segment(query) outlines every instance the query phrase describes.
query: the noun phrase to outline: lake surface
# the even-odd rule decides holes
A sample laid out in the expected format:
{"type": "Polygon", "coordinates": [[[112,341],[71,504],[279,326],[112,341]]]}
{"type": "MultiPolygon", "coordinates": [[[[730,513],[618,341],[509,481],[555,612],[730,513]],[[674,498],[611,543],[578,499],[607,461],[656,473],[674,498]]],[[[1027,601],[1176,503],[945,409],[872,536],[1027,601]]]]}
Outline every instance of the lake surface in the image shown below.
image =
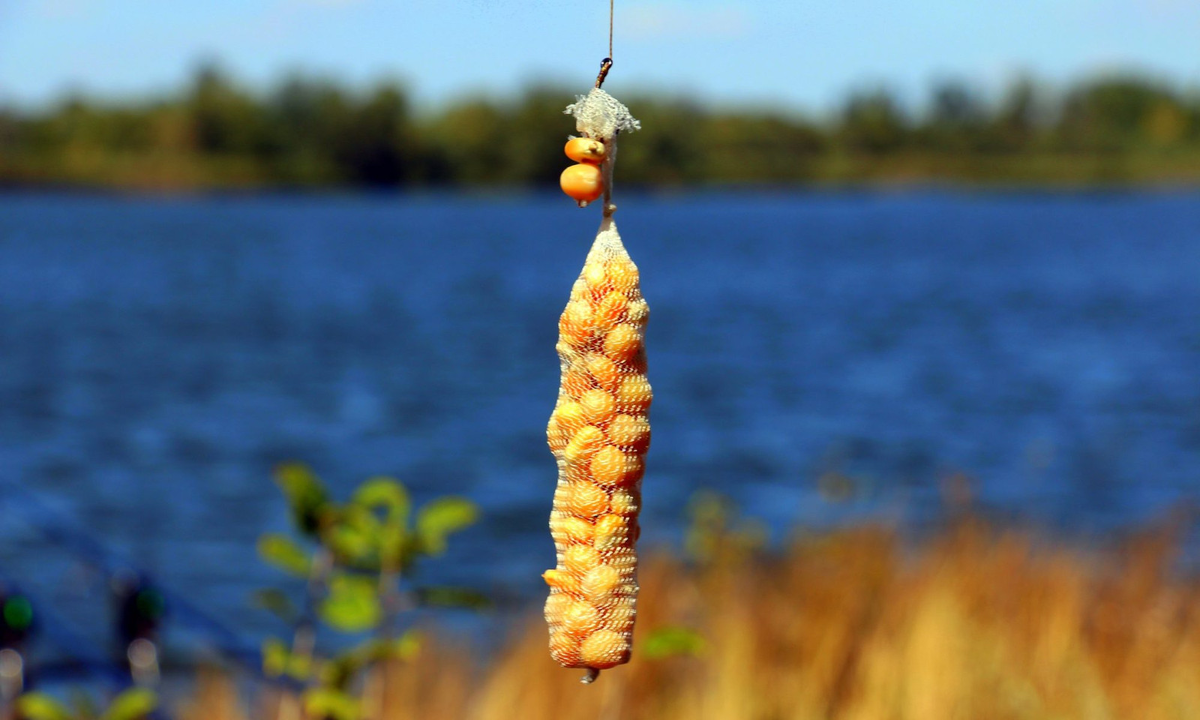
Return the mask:
{"type": "MultiPolygon", "coordinates": [[[[248,604],[249,593],[280,578],[254,555],[257,535],[287,529],[285,506],[270,476],[275,463],[296,459],[311,464],[341,497],[369,475],[395,475],[421,500],[448,493],[467,495],[484,507],[483,522],[453,539],[448,556],[425,567],[427,579],[479,587],[501,598],[537,598],[554,552],[545,524],[556,474],[543,432],[557,389],[556,322],[598,224],[599,212],[577,210],[559,196],[281,197],[162,200],[0,195],[0,573],[27,588],[87,643],[106,644],[101,557],[126,557],[242,635],[250,645],[282,628],[248,604]]],[[[687,500],[699,489],[718,489],[777,532],[885,517],[918,531],[938,521],[945,477],[966,472],[983,511],[1064,532],[1099,537],[1153,518],[1200,492],[1200,196],[1189,194],[976,195],[906,194],[721,194],[623,199],[617,218],[652,310],[647,342],[655,398],[645,491],[644,541],[677,542],[687,500]]],[[[167,638],[185,649],[202,637],[180,623],[167,638]]]]}

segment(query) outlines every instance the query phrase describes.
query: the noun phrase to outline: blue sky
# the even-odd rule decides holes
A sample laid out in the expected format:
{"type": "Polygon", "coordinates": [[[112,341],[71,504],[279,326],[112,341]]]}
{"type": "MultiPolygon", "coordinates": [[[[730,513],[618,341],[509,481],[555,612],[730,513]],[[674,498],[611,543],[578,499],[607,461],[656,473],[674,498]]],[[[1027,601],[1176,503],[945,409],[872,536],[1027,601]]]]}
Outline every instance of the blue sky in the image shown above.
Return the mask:
{"type": "MultiPolygon", "coordinates": [[[[73,89],[118,96],[131,96],[175,88],[203,58],[213,58],[248,83],[268,84],[291,70],[306,70],[358,84],[390,76],[405,80],[421,104],[434,105],[480,90],[500,97],[536,80],[557,80],[586,88],[607,48],[607,2],[599,0],[0,0],[0,99],[39,104],[73,89]]],[[[609,89],[633,88],[698,93],[705,102],[785,105],[815,110],[831,107],[852,88],[885,83],[912,99],[922,98],[937,79],[964,78],[994,91],[1023,70],[1056,84],[1112,69],[1139,69],[1174,81],[1200,84],[1200,0],[617,0],[615,61],[609,89]]]]}

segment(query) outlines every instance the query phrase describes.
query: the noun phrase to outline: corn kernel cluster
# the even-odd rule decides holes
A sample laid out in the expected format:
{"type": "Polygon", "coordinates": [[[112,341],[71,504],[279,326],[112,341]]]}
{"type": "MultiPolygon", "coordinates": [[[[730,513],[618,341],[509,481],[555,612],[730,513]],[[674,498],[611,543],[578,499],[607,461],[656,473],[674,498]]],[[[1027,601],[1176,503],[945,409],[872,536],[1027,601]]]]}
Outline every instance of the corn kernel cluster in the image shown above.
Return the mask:
{"type": "Polygon", "coordinates": [[[637,594],[635,545],[639,532],[637,516],[641,501],[640,487],[650,435],[648,411],[652,396],[646,373],[643,333],[649,310],[640,292],[638,269],[630,259],[611,220],[605,221],[560,320],[557,350],[563,367],[558,401],[548,424],[548,441],[558,463],[558,482],[549,526],[557,548],[557,567],[543,574],[551,592],[545,606],[552,657],[563,666],[603,670],[629,661],[637,594]]]}

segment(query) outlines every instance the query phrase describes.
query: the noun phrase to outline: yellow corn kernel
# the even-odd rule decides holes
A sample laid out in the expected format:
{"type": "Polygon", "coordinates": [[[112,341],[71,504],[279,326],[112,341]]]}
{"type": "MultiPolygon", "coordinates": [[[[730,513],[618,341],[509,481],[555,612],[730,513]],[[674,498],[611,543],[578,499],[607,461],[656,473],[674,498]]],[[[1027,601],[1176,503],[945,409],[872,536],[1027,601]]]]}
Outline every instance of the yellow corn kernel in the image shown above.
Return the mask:
{"type": "MultiPolygon", "coordinates": [[[[565,513],[559,510],[554,510],[551,514],[549,524],[551,534],[556,544],[560,544],[566,541],[566,532],[564,526],[565,517],[570,517],[565,513]]],[[[560,493],[556,490],[555,497],[558,498],[560,493]]]]}
{"type": "Polygon", "coordinates": [[[593,312],[588,302],[581,300],[576,300],[569,303],[561,316],[559,326],[561,337],[571,345],[583,345],[591,336],[593,324],[593,312]]]}
{"type": "MultiPolygon", "coordinates": [[[[625,577],[631,577],[636,568],[637,559],[631,543],[629,544],[618,544],[606,557],[606,564],[611,566],[625,577]]],[[[622,542],[627,542],[630,531],[623,527],[620,534],[622,542]]]]}
{"type": "Polygon", "coordinates": [[[596,165],[581,163],[566,168],[560,175],[560,186],[567,195],[579,202],[581,207],[597,199],[604,193],[604,181],[602,172],[596,165]]]}
{"type": "Polygon", "coordinates": [[[562,570],[554,569],[543,572],[543,578],[549,586],[567,593],[578,593],[578,578],[562,570]]]}
{"type": "Polygon", "coordinates": [[[570,544],[563,552],[563,565],[566,571],[581,577],[601,563],[599,554],[595,548],[589,545],[581,544],[570,544]]]}
{"type": "Polygon", "coordinates": [[[589,635],[581,643],[579,658],[586,666],[598,669],[607,669],[628,661],[630,646],[628,638],[624,635],[607,629],[599,629],[589,635]]]}
{"type": "Polygon", "coordinates": [[[649,406],[653,398],[651,386],[643,375],[630,375],[622,381],[615,395],[619,411],[623,413],[638,415],[644,413],[649,406]]]}
{"type": "Polygon", "coordinates": [[[586,545],[592,542],[594,535],[594,529],[592,523],[582,518],[567,515],[558,521],[558,528],[561,533],[563,543],[581,543],[586,545]]]}
{"type": "Polygon", "coordinates": [[[609,291],[597,304],[593,313],[593,325],[600,330],[611,328],[616,322],[622,318],[629,303],[627,297],[622,293],[615,291],[609,291]]]}
{"type": "Polygon", "coordinates": [[[639,283],[639,272],[636,266],[629,259],[617,259],[610,262],[605,269],[607,277],[613,289],[624,293],[628,293],[636,289],[639,283]]]}
{"type": "Polygon", "coordinates": [[[561,382],[562,388],[569,397],[577,400],[585,393],[592,388],[592,381],[590,375],[582,368],[568,370],[563,376],[561,382]]]}
{"type": "Polygon", "coordinates": [[[577,137],[569,140],[564,147],[565,154],[574,161],[582,163],[598,164],[603,161],[607,154],[605,145],[597,140],[589,138],[577,137]]]}
{"type": "Polygon", "coordinates": [[[569,513],[565,511],[565,504],[569,499],[571,492],[570,482],[564,482],[560,480],[556,485],[554,495],[554,507],[556,508],[551,517],[552,525],[555,519],[561,519],[569,517],[569,513]]]}
{"type": "Polygon", "coordinates": [[[590,263],[584,266],[583,276],[589,291],[593,297],[601,297],[611,289],[612,287],[607,276],[605,266],[598,263],[590,263]]]}
{"type": "Polygon", "coordinates": [[[602,619],[600,611],[593,605],[585,601],[576,601],[567,606],[563,614],[562,621],[563,630],[573,635],[582,636],[590,635],[601,627],[602,619]]]}
{"type": "MultiPolygon", "coordinates": [[[[629,535],[628,522],[625,517],[615,514],[607,514],[598,518],[593,526],[593,544],[596,550],[603,552],[608,552],[621,547],[626,543],[629,535]]],[[[611,559],[606,556],[606,561],[611,559]]]]}
{"type": "Polygon", "coordinates": [[[629,302],[626,309],[626,318],[631,322],[640,326],[645,325],[649,317],[649,306],[643,298],[638,298],[629,302]]]}
{"type": "Polygon", "coordinates": [[[551,633],[550,644],[550,651],[554,660],[567,667],[576,667],[580,662],[580,638],[562,630],[551,633]]]}
{"type": "Polygon", "coordinates": [[[587,572],[580,582],[580,592],[594,604],[602,600],[608,605],[607,597],[617,588],[621,581],[621,575],[617,570],[607,565],[598,565],[587,572]]]}
{"type": "Polygon", "coordinates": [[[613,395],[599,388],[594,388],[583,393],[578,400],[582,408],[585,420],[591,425],[601,425],[606,423],[612,418],[616,405],[613,395]]]}
{"type": "Polygon", "coordinates": [[[605,486],[615,486],[627,484],[640,478],[641,461],[639,456],[625,453],[620,449],[611,445],[600,448],[590,459],[590,469],[592,477],[597,484],[605,486]]]}
{"type": "Polygon", "coordinates": [[[622,515],[636,515],[640,509],[640,499],[639,494],[629,488],[617,488],[611,492],[609,507],[612,513],[622,515]]]}
{"type": "Polygon", "coordinates": [[[603,344],[604,354],[615,362],[622,363],[631,361],[642,349],[642,340],[640,331],[634,325],[622,324],[611,329],[604,338],[603,344]]]}
{"type": "Polygon", "coordinates": [[[547,599],[544,609],[544,615],[547,622],[551,624],[562,624],[563,614],[573,601],[570,595],[566,593],[559,592],[550,594],[547,599]]]}
{"type": "Polygon", "coordinates": [[[589,296],[588,286],[585,280],[581,277],[575,281],[575,282],[572,286],[570,297],[571,300],[586,300],[589,296]]]}
{"type": "Polygon", "coordinates": [[[570,483],[570,493],[565,499],[567,510],[580,518],[592,518],[605,512],[609,506],[609,497],[606,491],[589,480],[583,479],[577,479],[570,483]]]}
{"type": "Polygon", "coordinates": [[[650,438],[650,428],[649,423],[644,417],[620,414],[615,416],[606,429],[606,438],[611,444],[640,453],[648,449],[650,438]]]}
{"type": "Polygon", "coordinates": [[[553,415],[547,426],[547,437],[548,443],[553,452],[558,452],[565,446],[567,439],[565,435],[562,431],[556,418],[553,415]]]}
{"type": "Polygon", "coordinates": [[[578,402],[567,400],[559,405],[552,416],[560,430],[568,435],[567,440],[578,430],[587,424],[583,407],[578,402]]]}
{"type": "Polygon", "coordinates": [[[603,431],[599,428],[589,424],[577,431],[561,452],[563,460],[569,464],[576,464],[586,462],[598,450],[602,447],[605,439],[603,431]]]}
{"type": "Polygon", "coordinates": [[[611,360],[601,354],[595,354],[586,359],[586,369],[598,387],[610,393],[615,392],[622,378],[621,369],[611,360]]]}
{"type": "Polygon", "coordinates": [[[614,597],[606,603],[603,624],[604,628],[623,634],[632,632],[634,619],[636,612],[636,599],[631,595],[620,597],[614,597]]]}

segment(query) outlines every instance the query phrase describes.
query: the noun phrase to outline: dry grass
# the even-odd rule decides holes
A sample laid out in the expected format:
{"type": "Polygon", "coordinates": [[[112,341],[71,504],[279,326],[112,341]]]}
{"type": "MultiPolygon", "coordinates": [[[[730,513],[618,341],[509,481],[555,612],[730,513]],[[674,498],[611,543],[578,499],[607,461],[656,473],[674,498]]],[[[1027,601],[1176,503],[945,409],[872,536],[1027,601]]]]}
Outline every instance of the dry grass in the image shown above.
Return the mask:
{"type": "MultiPolygon", "coordinates": [[[[646,564],[640,577],[643,590],[633,662],[603,675],[593,687],[578,684],[578,672],[560,669],[548,657],[545,624],[533,620],[506,650],[479,672],[464,654],[432,644],[417,661],[385,669],[366,689],[368,717],[377,719],[570,720],[769,720],[782,719],[911,720],[1051,720],[1120,718],[1155,720],[1200,718],[1200,593],[1195,583],[1172,572],[1175,542],[1166,530],[1132,538],[1113,549],[1082,551],[1041,543],[1028,534],[995,532],[968,521],[936,541],[909,549],[889,530],[863,528],[797,541],[779,557],[731,551],[698,569],[662,556],[646,564]],[[708,642],[699,656],[651,660],[638,653],[639,644],[655,628],[669,625],[696,628],[708,642]]],[[[207,678],[188,718],[244,718],[230,708],[230,695],[207,678]]]]}

